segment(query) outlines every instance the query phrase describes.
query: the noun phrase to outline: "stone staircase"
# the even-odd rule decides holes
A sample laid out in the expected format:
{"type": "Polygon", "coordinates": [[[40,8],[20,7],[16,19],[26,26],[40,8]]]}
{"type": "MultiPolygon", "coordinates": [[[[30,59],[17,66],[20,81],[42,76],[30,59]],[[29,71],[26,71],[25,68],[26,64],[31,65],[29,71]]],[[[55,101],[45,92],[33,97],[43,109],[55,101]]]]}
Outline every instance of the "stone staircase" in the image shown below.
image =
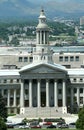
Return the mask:
{"type": "Polygon", "coordinates": [[[55,117],[53,118],[60,117],[65,117],[63,116],[67,117],[71,115],[66,113],[65,115],[64,113],[63,115],[62,111],[62,107],[38,107],[40,108],[34,107],[36,108],[32,107],[30,108],[28,107],[25,108],[25,113],[23,114],[17,115],[17,117],[26,118],[46,118],[55,117]]]}

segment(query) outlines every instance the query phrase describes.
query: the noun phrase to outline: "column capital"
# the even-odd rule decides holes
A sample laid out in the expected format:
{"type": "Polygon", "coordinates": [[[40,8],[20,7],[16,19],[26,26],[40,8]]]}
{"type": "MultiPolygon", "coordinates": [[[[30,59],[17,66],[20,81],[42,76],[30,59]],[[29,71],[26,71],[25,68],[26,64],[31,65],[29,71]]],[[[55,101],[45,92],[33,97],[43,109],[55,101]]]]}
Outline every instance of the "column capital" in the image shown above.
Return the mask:
{"type": "Polygon", "coordinates": [[[41,79],[37,79],[38,82],[41,82],[41,79]]]}
{"type": "Polygon", "coordinates": [[[49,82],[49,79],[46,79],[46,82],[49,82]]]}
{"type": "Polygon", "coordinates": [[[54,82],[57,82],[59,80],[55,79],[54,78],[54,82]]]}
{"type": "Polygon", "coordinates": [[[21,79],[21,83],[24,83],[24,79],[21,79]]]}

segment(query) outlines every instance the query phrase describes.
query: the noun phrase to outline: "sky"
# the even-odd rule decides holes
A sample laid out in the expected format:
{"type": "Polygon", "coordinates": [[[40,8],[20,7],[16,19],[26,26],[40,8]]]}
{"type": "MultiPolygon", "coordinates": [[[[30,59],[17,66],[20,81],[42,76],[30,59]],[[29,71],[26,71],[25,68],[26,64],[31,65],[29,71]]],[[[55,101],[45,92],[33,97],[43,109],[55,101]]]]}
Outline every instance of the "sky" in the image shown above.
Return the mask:
{"type": "Polygon", "coordinates": [[[84,11],[84,0],[0,0],[0,16],[9,15],[33,15],[38,14],[38,12],[42,6],[46,11],[47,13],[52,15],[53,14],[60,12],[61,13],[69,13],[67,14],[73,13],[77,13],[75,14],[80,13],[80,14],[82,13],[83,15],[84,11]]]}

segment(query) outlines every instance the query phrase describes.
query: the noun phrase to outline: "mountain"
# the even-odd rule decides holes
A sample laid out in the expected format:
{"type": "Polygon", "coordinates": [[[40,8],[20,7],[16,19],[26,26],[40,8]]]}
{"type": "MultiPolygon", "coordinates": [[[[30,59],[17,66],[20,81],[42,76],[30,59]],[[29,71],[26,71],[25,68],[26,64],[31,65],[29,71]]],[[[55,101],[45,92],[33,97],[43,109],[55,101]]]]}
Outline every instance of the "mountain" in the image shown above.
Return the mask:
{"type": "Polygon", "coordinates": [[[39,14],[39,12],[42,6],[46,11],[46,14],[50,17],[62,16],[75,17],[73,16],[77,17],[81,17],[84,13],[84,0],[0,0],[0,17],[21,17],[25,16],[28,17],[37,17],[39,14]]]}

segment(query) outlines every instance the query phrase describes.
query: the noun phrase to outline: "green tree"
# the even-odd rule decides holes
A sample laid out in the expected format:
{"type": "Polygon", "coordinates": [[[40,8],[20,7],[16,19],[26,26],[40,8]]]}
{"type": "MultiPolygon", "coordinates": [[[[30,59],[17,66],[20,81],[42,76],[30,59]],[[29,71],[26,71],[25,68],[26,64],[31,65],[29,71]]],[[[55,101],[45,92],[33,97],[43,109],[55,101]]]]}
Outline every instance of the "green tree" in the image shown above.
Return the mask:
{"type": "Polygon", "coordinates": [[[79,129],[84,129],[84,106],[80,111],[78,115],[79,118],[78,119],[76,122],[76,128],[79,129]]]}
{"type": "Polygon", "coordinates": [[[0,117],[0,130],[7,130],[7,127],[3,119],[3,118],[0,117]]]}
{"type": "Polygon", "coordinates": [[[13,46],[18,46],[19,45],[19,41],[17,37],[14,37],[11,42],[10,44],[15,45],[13,46]]]}
{"type": "Polygon", "coordinates": [[[4,98],[0,95],[0,117],[3,118],[4,121],[6,121],[7,115],[7,110],[4,98]]]}

